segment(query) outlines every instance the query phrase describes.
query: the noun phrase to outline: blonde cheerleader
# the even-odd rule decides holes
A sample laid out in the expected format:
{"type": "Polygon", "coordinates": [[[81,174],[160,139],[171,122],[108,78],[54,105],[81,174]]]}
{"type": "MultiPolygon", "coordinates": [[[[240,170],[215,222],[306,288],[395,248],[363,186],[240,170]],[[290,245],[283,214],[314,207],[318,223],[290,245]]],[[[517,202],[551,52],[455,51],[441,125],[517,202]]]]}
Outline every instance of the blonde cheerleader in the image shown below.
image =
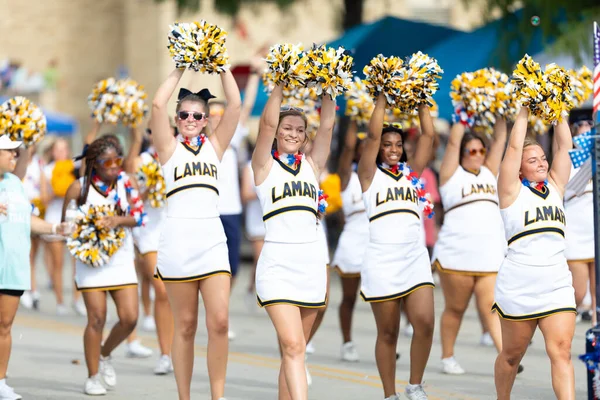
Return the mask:
{"type": "Polygon", "coordinates": [[[338,173],[341,181],[343,214],[345,218],[344,227],[339,239],[332,263],[334,269],[340,276],[342,284],[342,300],[339,307],[339,318],[343,341],[341,348],[341,357],[342,361],[355,362],[359,361],[359,356],[352,339],[351,332],[353,312],[360,284],[360,275],[364,260],[364,256],[369,240],[369,221],[366,214],[365,205],[362,199],[362,192],[358,175],[355,171],[365,145],[364,134],[359,142],[356,122],[352,122],[346,134],[344,146],[339,161],[338,173]]]}
{"type": "Polygon", "coordinates": [[[113,389],[117,382],[116,373],[111,360],[111,352],[127,338],[136,326],[138,315],[137,277],[134,262],[133,242],[130,228],[142,225],[144,215],[143,204],[129,178],[121,169],[123,162],[123,152],[117,136],[107,135],[95,140],[84,149],[83,159],[85,167],[83,176],[72,184],[67,191],[63,208],[63,221],[70,201],[74,201],[81,207],[110,206],[114,210],[114,216],[106,216],[96,223],[97,228],[113,230],[117,229],[124,230],[121,246],[102,264],[98,264],[98,260],[94,255],[94,250],[80,249],[76,243],[78,236],[74,235],[69,244],[72,253],[76,258],[75,286],[82,292],[87,311],[88,320],[84,333],[84,349],[88,373],[88,377],[84,385],[84,393],[90,395],[104,395],[107,389],[113,389]],[[109,293],[115,303],[119,319],[103,343],[103,333],[106,320],[107,306],[107,298],[109,293]]]}
{"type": "Polygon", "coordinates": [[[384,125],[386,98],[382,93],[377,98],[363,152],[357,168],[367,215],[370,223],[370,239],[361,273],[361,297],[371,304],[377,327],[377,337],[375,349],[376,360],[386,399],[396,400],[396,350],[400,319],[400,301],[404,303],[403,307],[414,330],[412,338],[409,384],[405,387],[405,394],[410,399],[427,399],[422,384],[424,372],[432,344],[434,321],[433,279],[427,249],[422,238],[419,203],[426,202],[425,210],[428,215],[431,211],[418,177],[429,162],[434,138],[434,128],[429,109],[426,105],[419,105],[418,112],[422,132],[410,168],[407,163],[407,155],[404,149],[405,132],[395,125],[384,125]]]}
{"type": "Polygon", "coordinates": [[[544,151],[538,143],[526,137],[529,109],[524,106],[520,111],[511,132],[508,146],[500,167],[498,186],[500,209],[509,250],[501,266],[496,280],[494,308],[501,318],[502,340],[502,350],[495,362],[495,380],[498,400],[509,399],[519,364],[537,327],[542,331],[546,350],[551,362],[552,384],[557,399],[575,399],[573,366],[571,360],[571,347],[575,326],[575,299],[571,276],[564,253],[566,220],[563,205],[563,194],[569,178],[571,164],[568,151],[572,148],[572,140],[568,124],[564,120],[555,126],[556,143],[554,159],[550,169],[544,151]]]}
{"type": "Polygon", "coordinates": [[[172,346],[172,358],[180,400],[189,400],[194,358],[194,343],[198,320],[198,292],[201,292],[206,313],[206,324],[208,335],[208,374],[212,399],[218,399],[224,397],[228,349],[228,314],[231,277],[225,233],[218,212],[219,193],[218,182],[222,157],[229,145],[237,126],[241,110],[241,98],[236,82],[230,71],[219,72],[227,104],[219,124],[208,139],[203,132],[208,123],[209,106],[207,101],[211,96],[206,88],[196,94],[182,88],[178,96],[175,121],[180,136],[173,138],[167,110],[168,102],[184,73],[183,69],[175,69],[160,86],[154,98],[150,123],[154,145],[165,176],[167,204],[165,220],[163,224],[159,243],[156,276],[164,282],[174,318],[174,336],[172,346]]]}
{"type": "Polygon", "coordinates": [[[329,151],[335,115],[335,102],[327,95],[323,95],[320,125],[310,153],[306,157],[299,152],[308,139],[306,131],[307,120],[303,110],[292,107],[280,108],[283,98],[282,86],[276,85],[268,100],[260,120],[259,132],[252,160],[252,168],[258,196],[261,203],[266,230],[265,243],[258,261],[256,276],[256,288],[259,305],[265,308],[277,332],[282,355],[282,362],[279,377],[279,389],[280,397],[296,399],[307,399],[307,379],[305,369],[305,347],[319,309],[325,306],[327,273],[317,231],[317,216],[319,209],[319,192],[318,177],[325,168],[329,151]]]}
{"type": "Polygon", "coordinates": [[[473,294],[475,294],[477,306],[483,319],[482,323],[488,330],[498,350],[502,349],[499,320],[490,310],[494,302],[493,291],[497,272],[505,256],[506,244],[503,233],[503,225],[498,206],[497,177],[501,159],[505,147],[507,130],[505,119],[497,118],[494,131],[494,140],[489,151],[480,137],[473,133],[465,133],[465,126],[461,121],[453,125],[440,170],[440,192],[444,210],[444,220],[432,256],[433,266],[438,269],[445,301],[440,323],[442,350],[442,373],[461,374],[466,373],[454,357],[454,347],[462,319],[473,294]]]}

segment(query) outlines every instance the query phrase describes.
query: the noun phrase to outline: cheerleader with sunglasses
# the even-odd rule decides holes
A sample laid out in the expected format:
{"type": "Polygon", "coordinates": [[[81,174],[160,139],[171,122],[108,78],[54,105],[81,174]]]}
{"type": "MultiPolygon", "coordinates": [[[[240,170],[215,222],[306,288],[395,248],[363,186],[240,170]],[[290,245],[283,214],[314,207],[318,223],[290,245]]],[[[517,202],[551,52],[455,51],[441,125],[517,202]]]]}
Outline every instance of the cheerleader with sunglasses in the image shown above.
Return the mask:
{"type": "Polygon", "coordinates": [[[404,394],[410,399],[427,399],[421,383],[432,344],[434,325],[433,279],[427,250],[422,239],[419,203],[425,201],[425,212],[431,213],[431,207],[426,200],[418,177],[429,162],[435,134],[432,118],[428,106],[419,105],[418,114],[422,132],[410,168],[404,148],[405,132],[395,124],[384,125],[386,99],[382,93],[376,100],[376,104],[370,122],[364,149],[357,168],[370,227],[370,240],[364,257],[365,262],[361,271],[361,297],[371,304],[377,327],[377,337],[375,349],[376,360],[386,399],[393,400],[398,399],[396,392],[396,350],[400,320],[400,303],[403,299],[405,312],[414,329],[411,344],[410,378],[404,394]]]}
{"type": "MultiPolygon", "coordinates": [[[[568,193],[565,197],[565,207],[566,217],[569,222],[566,232],[566,245],[565,254],[573,279],[577,307],[581,306],[589,288],[591,297],[592,325],[596,326],[596,301],[595,253],[594,230],[593,201],[593,183],[590,177],[582,194],[568,193]]],[[[571,131],[574,137],[591,131],[593,124],[589,114],[583,114],[574,118],[571,127],[571,131]]],[[[574,178],[581,168],[571,167],[570,180],[574,178]]]]}
{"type": "Polygon", "coordinates": [[[194,358],[194,342],[198,322],[199,290],[205,307],[208,338],[208,355],[207,360],[212,400],[224,397],[228,350],[228,316],[231,276],[226,238],[218,211],[219,195],[218,182],[221,161],[237,127],[241,109],[240,93],[234,78],[230,71],[219,73],[227,104],[220,122],[209,138],[203,133],[209,122],[207,117],[210,113],[208,101],[212,96],[206,88],[196,94],[182,88],[179,92],[175,118],[179,137],[173,137],[167,110],[168,102],[184,73],[183,69],[175,69],[160,86],[154,98],[150,123],[155,147],[165,180],[167,201],[166,214],[159,242],[156,276],[164,282],[174,318],[174,336],[172,346],[172,358],[180,400],[189,400],[194,358]]]}
{"type": "Polygon", "coordinates": [[[325,307],[327,273],[317,231],[319,207],[319,189],[318,178],[326,166],[335,118],[336,103],[328,95],[323,96],[320,123],[310,153],[305,156],[299,151],[307,141],[307,120],[303,110],[291,107],[280,108],[283,98],[283,88],[278,84],[271,93],[260,120],[259,132],[252,160],[252,167],[258,197],[261,203],[266,230],[265,241],[257,266],[256,277],[256,288],[259,305],[265,308],[276,330],[282,355],[279,383],[280,398],[307,399],[307,377],[305,371],[305,347],[316,317],[318,308],[325,307]]]}
{"type": "MultiPolygon", "coordinates": [[[[75,201],[78,206],[87,205],[112,205],[115,210],[115,215],[102,218],[96,225],[102,228],[113,229],[118,227],[125,228],[125,235],[121,246],[104,265],[96,266],[84,263],[78,256],[76,262],[75,285],[83,294],[88,319],[84,334],[84,349],[88,373],[88,377],[84,385],[84,393],[90,395],[105,395],[108,389],[113,389],[117,382],[116,372],[111,362],[111,352],[128,337],[136,326],[138,315],[138,296],[133,244],[130,228],[142,225],[144,213],[143,203],[137,195],[136,186],[122,170],[123,158],[123,151],[117,137],[113,135],[105,135],[93,141],[85,147],[82,157],[84,175],[74,182],[67,191],[63,207],[62,218],[65,219],[67,208],[71,201],[75,201]],[[119,319],[103,343],[103,333],[106,320],[108,294],[115,303],[119,319]]],[[[94,129],[87,139],[94,137],[97,129],[94,129]]]]}
{"type": "Polygon", "coordinates": [[[465,133],[465,126],[461,121],[452,126],[444,157],[440,169],[440,192],[444,209],[444,221],[432,254],[433,266],[438,269],[445,301],[444,310],[440,319],[442,351],[441,370],[447,374],[465,374],[464,370],[454,357],[454,347],[462,319],[473,294],[483,320],[482,324],[487,327],[497,349],[501,351],[501,336],[499,320],[490,310],[494,301],[493,294],[497,272],[504,259],[506,248],[502,221],[498,206],[497,179],[501,158],[505,147],[507,132],[505,119],[498,117],[494,130],[494,140],[488,152],[483,139],[471,132],[465,133]]]}
{"type": "Polygon", "coordinates": [[[526,137],[529,110],[524,106],[517,116],[500,169],[498,184],[499,204],[509,250],[501,266],[496,280],[494,308],[501,318],[502,349],[495,362],[495,381],[498,400],[509,399],[519,364],[538,326],[542,332],[546,350],[551,362],[552,385],[557,399],[575,399],[574,371],[571,359],[571,345],[575,328],[575,299],[571,275],[565,257],[565,213],[563,207],[563,195],[570,175],[571,165],[569,151],[572,147],[571,134],[566,120],[555,125],[556,145],[553,162],[550,168],[542,147],[536,142],[526,137]]]}

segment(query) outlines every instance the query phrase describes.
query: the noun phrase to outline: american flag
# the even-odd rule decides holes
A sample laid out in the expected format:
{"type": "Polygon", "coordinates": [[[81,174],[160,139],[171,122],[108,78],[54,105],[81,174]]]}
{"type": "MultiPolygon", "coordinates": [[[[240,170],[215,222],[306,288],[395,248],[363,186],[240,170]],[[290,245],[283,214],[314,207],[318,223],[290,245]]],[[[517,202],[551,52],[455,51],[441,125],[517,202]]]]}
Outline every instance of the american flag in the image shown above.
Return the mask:
{"type": "Polygon", "coordinates": [[[600,29],[598,23],[594,21],[594,31],[593,35],[594,39],[594,58],[593,85],[594,89],[593,102],[593,111],[595,118],[596,123],[600,123],[600,113],[598,112],[600,109],[600,29]]]}

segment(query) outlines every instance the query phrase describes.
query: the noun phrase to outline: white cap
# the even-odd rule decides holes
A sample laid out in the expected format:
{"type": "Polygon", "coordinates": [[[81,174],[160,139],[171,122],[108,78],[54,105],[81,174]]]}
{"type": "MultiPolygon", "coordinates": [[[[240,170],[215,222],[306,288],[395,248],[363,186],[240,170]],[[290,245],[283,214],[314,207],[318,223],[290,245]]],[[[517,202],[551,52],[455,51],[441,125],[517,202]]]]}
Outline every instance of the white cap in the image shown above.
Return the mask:
{"type": "Polygon", "coordinates": [[[5,134],[6,135],[0,135],[0,150],[8,150],[15,149],[21,146],[22,142],[20,141],[14,141],[10,140],[9,136],[5,134]]]}

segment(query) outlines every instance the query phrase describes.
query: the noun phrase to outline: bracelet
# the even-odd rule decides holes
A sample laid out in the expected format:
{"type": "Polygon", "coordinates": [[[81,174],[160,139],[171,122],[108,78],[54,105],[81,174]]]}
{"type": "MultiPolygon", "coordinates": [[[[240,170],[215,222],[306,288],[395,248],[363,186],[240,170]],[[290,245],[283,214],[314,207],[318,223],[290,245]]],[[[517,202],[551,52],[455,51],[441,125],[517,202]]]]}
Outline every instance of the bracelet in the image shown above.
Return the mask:
{"type": "Polygon", "coordinates": [[[52,234],[55,235],[57,234],[57,230],[58,224],[53,224],[52,227],[52,234]]]}

